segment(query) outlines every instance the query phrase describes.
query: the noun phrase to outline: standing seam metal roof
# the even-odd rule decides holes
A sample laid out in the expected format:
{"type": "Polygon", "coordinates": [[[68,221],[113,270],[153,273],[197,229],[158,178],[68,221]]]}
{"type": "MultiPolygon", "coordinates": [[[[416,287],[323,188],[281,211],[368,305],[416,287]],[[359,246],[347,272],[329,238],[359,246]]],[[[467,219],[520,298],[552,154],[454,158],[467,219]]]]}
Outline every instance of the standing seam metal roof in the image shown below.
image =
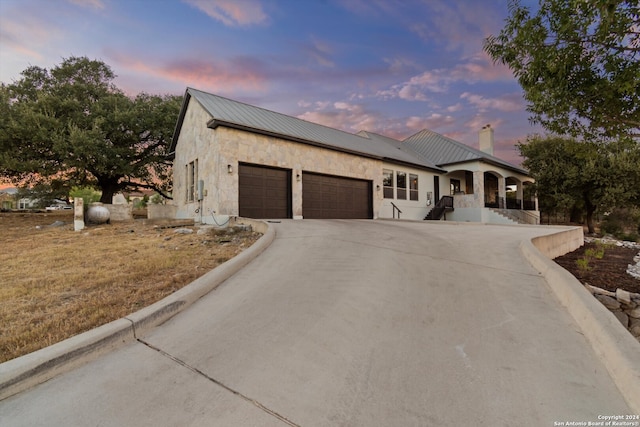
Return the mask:
{"type": "MultiPolygon", "coordinates": [[[[399,162],[444,172],[441,168],[421,156],[399,149],[387,141],[380,139],[373,139],[346,132],[247,104],[197,90],[189,87],[186,92],[186,98],[190,96],[199,102],[202,107],[212,116],[211,128],[218,125],[229,126],[236,126],[261,133],[265,133],[325,147],[332,149],[363,155],[367,157],[399,162]]],[[[184,115],[182,111],[170,151],[174,153],[178,135],[184,115]]],[[[186,110],[186,102],[182,108],[186,110]]]]}
{"type": "Polygon", "coordinates": [[[482,160],[528,175],[528,171],[488,154],[430,130],[425,129],[405,139],[402,143],[410,146],[419,153],[441,167],[451,164],[477,160],[482,160]]]}
{"type": "Polygon", "coordinates": [[[187,87],[182,108],[170,150],[171,155],[175,155],[175,149],[189,99],[194,97],[212,118],[208,126],[214,128],[218,126],[229,126],[300,142],[377,159],[425,168],[445,173],[443,166],[467,161],[480,160],[499,165],[524,174],[529,172],[502,160],[432,131],[425,129],[409,137],[402,142],[382,135],[363,131],[353,134],[240,102],[187,87]]]}

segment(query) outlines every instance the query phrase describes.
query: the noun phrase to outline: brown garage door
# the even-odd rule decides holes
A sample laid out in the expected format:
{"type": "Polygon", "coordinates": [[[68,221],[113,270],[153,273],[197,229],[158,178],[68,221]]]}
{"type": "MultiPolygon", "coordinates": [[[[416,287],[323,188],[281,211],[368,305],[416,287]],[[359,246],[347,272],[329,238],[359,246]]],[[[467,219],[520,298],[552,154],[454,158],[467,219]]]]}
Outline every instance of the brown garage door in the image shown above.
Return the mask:
{"type": "Polygon", "coordinates": [[[291,218],[291,171],[247,164],[239,164],[239,216],[253,218],[291,218]]]}
{"type": "Polygon", "coordinates": [[[360,180],[342,177],[309,173],[303,173],[302,177],[303,191],[303,217],[310,219],[368,219],[372,218],[372,181],[360,180]]]}

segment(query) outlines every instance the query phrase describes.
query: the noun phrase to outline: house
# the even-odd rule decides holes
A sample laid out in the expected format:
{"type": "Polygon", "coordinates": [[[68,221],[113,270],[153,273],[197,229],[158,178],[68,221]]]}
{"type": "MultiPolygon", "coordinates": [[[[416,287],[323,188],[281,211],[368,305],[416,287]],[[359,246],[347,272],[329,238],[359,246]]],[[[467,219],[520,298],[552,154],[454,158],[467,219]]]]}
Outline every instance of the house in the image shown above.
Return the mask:
{"type": "MultiPolygon", "coordinates": [[[[507,178],[518,184],[532,181],[525,171],[494,158],[490,154],[472,156],[460,163],[444,157],[435,161],[422,151],[423,140],[417,134],[403,142],[370,132],[349,133],[197,90],[187,88],[170,149],[174,173],[173,192],[177,218],[192,218],[203,223],[220,223],[230,217],[314,219],[319,218],[384,218],[423,219],[444,200],[451,202],[437,219],[452,219],[458,205],[460,209],[488,210],[483,204],[460,198],[462,190],[473,182],[474,193],[464,194],[476,198],[492,192],[494,187],[477,189],[475,184],[486,181],[464,179],[468,173],[479,176],[485,172],[498,178],[497,190],[504,189],[506,199],[507,178]],[[450,196],[451,185],[455,186],[454,196],[450,196]]],[[[492,220],[488,216],[467,214],[463,220],[492,220]]]]}
{"type": "MultiPolygon", "coordinates": [[[[452,198],[453,209],[446,219],[457,221],[466,221],[490,223],[504,222],[505,217],[514,222],[539,224],[539,214],[536,197],[530,186],[533,182],[527,171],[493,156],[494,144],[494,129],[489,125],[485,125],[479,133],[479,150],[429,130],[423,130],[402,141],[425,157],[431,159],[440,167],[446,169],[445,185],[448,189],[447,195],[452,198]]],[[[436,199],[440,200],[439,194],[436,199]]]]}
{"type": "Polygon", "coordinates": [[[15,188],[5,188],[0,191],[0,208],[3,210],[9,210],[14,209],[16,202],[16,195],[19,191],[15,188]]]}

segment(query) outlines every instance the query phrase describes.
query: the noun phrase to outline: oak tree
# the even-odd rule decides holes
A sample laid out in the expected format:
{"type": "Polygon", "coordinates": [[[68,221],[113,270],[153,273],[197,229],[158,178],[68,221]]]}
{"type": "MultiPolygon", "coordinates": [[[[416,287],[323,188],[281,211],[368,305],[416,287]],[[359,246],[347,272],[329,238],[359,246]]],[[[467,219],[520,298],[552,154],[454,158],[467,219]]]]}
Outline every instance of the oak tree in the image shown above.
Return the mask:
{"type": "Polygon", "coordinates": [[[524,91],[532,121],[539,123],[555,134],[577,136],[585,139],[628,138],[637,142],[640,137],[640,17],[639,0],[540,0],[539,7],[535,13],[515,0],[509,2],[510,15],[500,33],[485,40],[485,50],[495,61],[505,64],[511,69],[524,91]]]}
{"type": "Polygon", "coordinates": [[[589,233],[595,233],[594,216],[596,211],[604,212],[615,207],[640,206],[640,146],[628,140],[612,141],[607,144],[599,144],[577,140],[569,137],[533,135],[527,138],[526,143],[519,143],[517,147],[524,159],[523,166],[527,168],[535,181],[533,185],[538,195],[542,210],[552,211],[558,209],[571,210],[577,208],[585,213],[589,233]]]}
{"type": "Polygon", "coordinates": [[[161,96],[142,93],[130,98],[113,84],[115,76],[110,67],[103,62],[82,57],[71,57],[49,70],[32,65],[23,71],[19,80],[0,86],[0,176],[11,181],[33,184],[64,180],[71,186],[94,186],[102,191],[101,203],[110,203],[115,192],[144,188],[153,189],[163,194],[169,190],[170,163],[166,156],[183,97],[169,95],[161,96]]]}

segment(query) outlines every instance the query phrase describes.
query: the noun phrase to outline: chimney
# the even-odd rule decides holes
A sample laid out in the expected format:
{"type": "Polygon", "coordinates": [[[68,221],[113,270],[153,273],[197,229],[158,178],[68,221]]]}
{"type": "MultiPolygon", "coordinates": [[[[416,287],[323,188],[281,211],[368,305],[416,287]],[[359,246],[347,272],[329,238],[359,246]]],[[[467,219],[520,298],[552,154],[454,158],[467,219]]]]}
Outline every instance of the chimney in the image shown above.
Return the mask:
{"type": "Polygon", "coordinates": [[[483,126],[479,134],[479,149],[483,152],[493,156],[494,154],[494,131],[490,124],[486,124],[488,125],[483,126]]]}

